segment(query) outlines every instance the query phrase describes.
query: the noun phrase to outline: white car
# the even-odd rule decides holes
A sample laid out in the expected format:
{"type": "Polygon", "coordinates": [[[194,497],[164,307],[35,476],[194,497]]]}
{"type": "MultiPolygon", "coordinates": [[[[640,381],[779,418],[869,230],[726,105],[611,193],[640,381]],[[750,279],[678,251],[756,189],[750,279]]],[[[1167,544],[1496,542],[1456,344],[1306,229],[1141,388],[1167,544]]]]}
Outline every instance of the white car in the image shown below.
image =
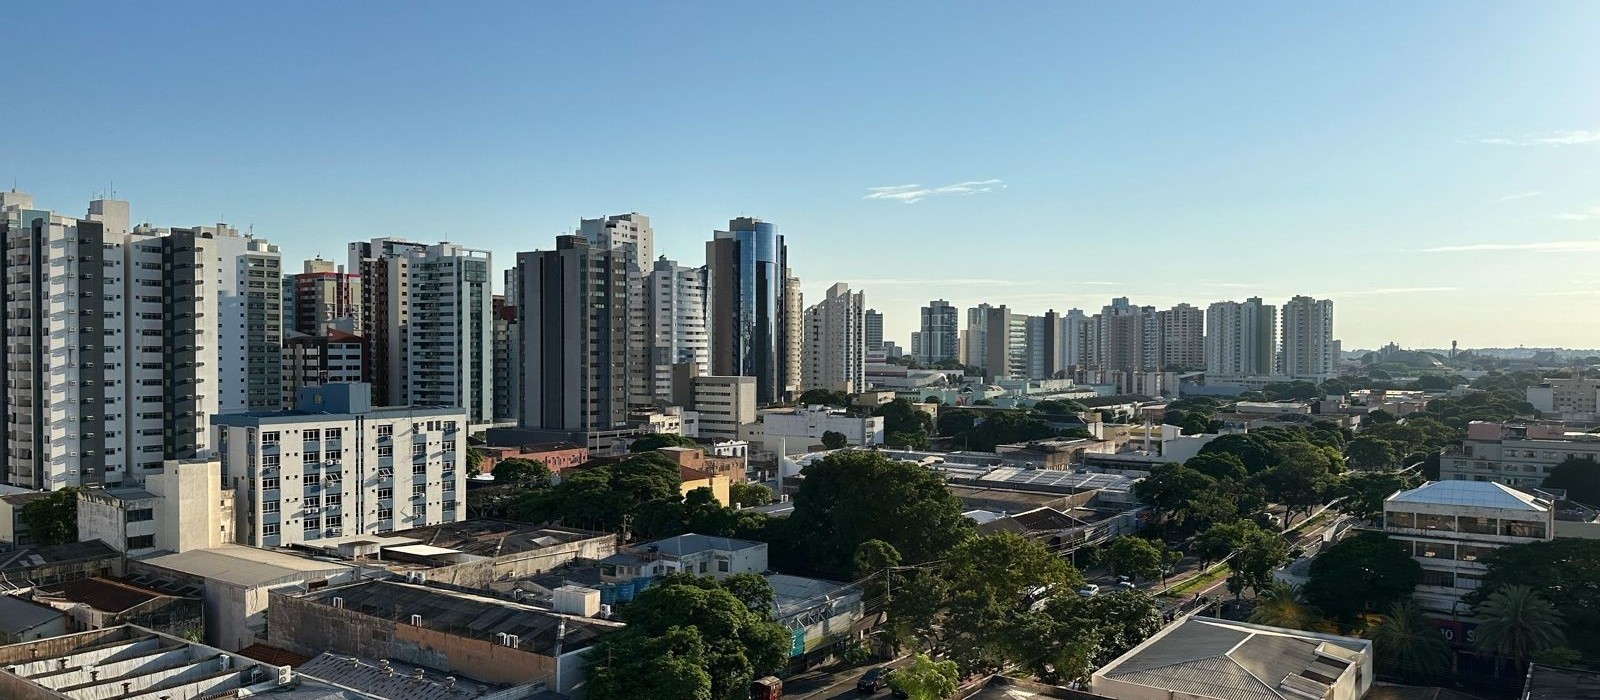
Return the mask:
{"type": "Polygon", "coordinates": [[[1087,584],[1078,590],[1078,594],[1083,597],[1091,597],[1097,595],[1101,588],[1096,584],[1087,584]]]}

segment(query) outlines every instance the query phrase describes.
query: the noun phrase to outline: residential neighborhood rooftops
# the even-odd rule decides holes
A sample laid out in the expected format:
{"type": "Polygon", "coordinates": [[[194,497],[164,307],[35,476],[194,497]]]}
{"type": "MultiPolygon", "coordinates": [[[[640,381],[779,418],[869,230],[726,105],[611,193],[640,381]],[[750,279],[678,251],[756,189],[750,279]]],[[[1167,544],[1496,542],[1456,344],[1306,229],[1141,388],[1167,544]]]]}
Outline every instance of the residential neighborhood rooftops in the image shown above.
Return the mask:
{"type": "Polygon", "coordinates": [[[62,613],[54,608],[24,600],[13,596],[0,595],[0,632],[9,635],[20,635],[62,617],[62,613]]]}
{"type": "Polygon", "coordinates": [[[980,478],[977,483],[986,485],[1002,483],[1015,486],[1023,486],[1039,490],[1075,492],[1099,489],[1130,489],[1134,480],[1122,475],[1008,467],[1002,467],[993,470],[980,478]]]}
{"type": "Polygon", "coordinates": [[[710,550],[737,551],[757,547],[764,547],[766,543],[688,533],[643,544],[641,548],[654,551],[664,555],[680,557],[710,550]]]}
{"type": "Polygon", "coordinates": [[[100,577],[92,577],[41,586],[36,589],[37,594],[53,599],[82,604],[103,612],[120,613],[142,604],[165,596],[165,594],[119,581],[100,577]]]}
{"type": "Polygon", "coordinates": [[[1550,501],[1496,482],[1460,480],[1431,481],[1416,488],[1400,492],[1387,498],[1385,503],[1398,503],[1481,507],[1538,512],[1550,511],[1552,505],[1550,501]]]}
{"type": "Polygon", "coordinates": [[[1371,641],[1193,616],[1167,628],[1093,674],[1096,690],[1116,697],[1115,683],[1101,683],[1104,679],[1198,697],[1225,700],[1291,700],[1302,697],[1327,697],[1327,691],[1349,668],[1363,663],[1363,654],[1370,654],[1371,641]]]}
{"type": "Polygon", "coordinates": [[[620,624],[560,615],[551,611],[498,599],[400,582],[378,580],[326,588],[307,594],[304,598],[332,606],[337,598],[345,610],[387,620],[406,621],[417,615],[422,627],[447,634],[477,639],[491,639],[501,633],[516,636],[518,648],[539,653],[547,653],[556,646],[557,631],[562,619],[567,620],[562,647],[567,653],[589,646],[603,633],[620,628],[620,624]]]}
{"type": "Polygon", "coordinates": [[[460,678],[417,666],[403,664],[392,660],[373,660],[324,652],[317,656],[295,666],[295,671],[304,676],[358,691],[372,697],[388,700],[471,700],[489,695],[501,695],[507,690],[506,686],[486,684],[470,679],[460,678]]]}

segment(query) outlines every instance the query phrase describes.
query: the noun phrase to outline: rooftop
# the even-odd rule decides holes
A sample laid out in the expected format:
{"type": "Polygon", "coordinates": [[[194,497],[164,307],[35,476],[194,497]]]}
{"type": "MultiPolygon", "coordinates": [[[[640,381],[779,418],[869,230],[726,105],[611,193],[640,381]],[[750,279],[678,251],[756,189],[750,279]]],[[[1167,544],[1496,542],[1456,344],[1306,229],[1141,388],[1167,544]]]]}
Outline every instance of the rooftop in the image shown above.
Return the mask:
{"type": "MultiPolygon", "coordinates": [[[[73,700],[97,698],[124,700],[196,700],[200,698],[240,697],[282,688],[291,681],[289,669],[260,663],[130,624],[0,647],[0,676],[8,676],[13,687],[30,687],[35,691],[28,697],[46,697],[73,700]]],[[[328,695],[324,694],[308,696],[320,700],[328,695]]]]}
{"type": "Polygon", "coordinates": [[[1308,696],[1326,696],[1329,687],[1352,666],[1361,664],[1361,654],[1370,653],[1371,643],[1365,640],[1193,616],[1166,629],[1096,672],[1096,676],[1192,696],[1225,700],[1295,700],[1308,696]]]}
{"type": "Polygon", "coordinates": [[[1152,403],[1158,400],[1148,396],[1128,394],[1130,395],[1115,395],[1077,399],[1076,401],[1087,408],[1096,408],[1137,403],[1152,403]]]}
{"type": "Polygon", "coordinates": [[[383,536],[385,541],[408,540],[414,544],[427,545],[484,557],[495,557],[531,551],[591,538],[609,536],[605,533],[568,528],[533,525],[509,521],[486,519],[476,519],[453,523],[448,523],[388,533],[383,536]]]}
{"type": "Polygon", "coordinates": [[[499,694],[506,690],[506,686],[485,684],[477,681],[444,674],[417,666],[407,665],[390,660],[373,660],[323,653],[296,666],[294,671],[305,676],[388,700],[471,700],[491,694],[499,694]]]}
{"type": "Polygon", "coordinates": [[[41,595],[54,599],[86,605],[97,610],[110,613],[119,613],[156,599],[166,597],[163,593],[102,577],[91,577],[36,587],[36,595],[41,595]]]}
{"type": "Polygon", "coordinates": [[[764,543],[721,537],[708,536],[692,533],[685,534],[641,544],[636,547],[658,552],[664,555],[680,557],[710,550],[721,551],[740,551],[756,547],[765,547],[764,543]]]}
{"type": "Polygon", "coordinates": [[[547,610],[493,598],[392,581],[378,580],[322,589],[305,595],[306,599],[331,606],[335,598],[342,599],[343,609],[386,620],[409,621],[413,615],[420,616],[421,626],[441,633],[476,639],[493,639],[499,634],[518,636],[517,648],[536,653],[548,653],[555,646],[557,629],[561,619],[566,619],[566,634],[563,644],[566,653],[592,645],[601,634],[620,628],[620,624],[560,615],[547,610]]]}
{"type": "Polygon", "coordinates": [[[63,613],[51,607],[12,596],[0,595],[0,632],[15,634],[26,632],[56,619],[63,617],[63,613]]]}
{"type": "Polygon", "coordinates": [[[348,565],[309,559],[264,549],[235,545],[225,545],[217,548],[195,550],[141,560],[154,566],[240,586],[257,586],[292,578],[298,575],[315,575],[336,574],[350,569],[348,565]]]}
{"type": "Polygon", "coordinates": [[[774,590],[778,618],[782,618],[799,611],[811,608],[823,602],[860,594],[860,589],[851,584],[827,580],[810,578],[781,574],[769,574],[764,576],[774,590]]]}
{"type": "Polygon", "coordinates": [[[107,558],[115,559],[122,555],[101,540],[91,540],[55,545],[33,546],[20,548],[0,555],[0,574],[7,574],[6,578],[12,578],[10,572],[19,571],[47,565],[107,558]]]}
{"type": "Polygon", "coordinates": [[[1041,507],[1014,515],[1000,518],[981,524],[978,529],[979,533],[1012,532],[1018,534],[1063,530],[1086,526],[1089,522],[1072,516],[1062,511],[1047,507],[1041,507]]]}
{"type": "Polygon", "coordinates": [[[986,474],[976,481],[976,485],[1001,485],[1023,486],[1038,490],[1064,492],[1077,492],[1101,489],[1113,489],[1124,490],[1130,488],[1135,480],[1125,476],[1110,474],[1036,469],[1028,469],[1017,467],[1000,467],[986,474]]]}
{"type": "Polygon", "coordinates": [[[1429,482],[1411,490],[1403,491],[1389,497],[1384,503],[1399,503],[1483,507],[1536,512],[1545,512],[1551,509],[1552,502],[1495,482],[1463,480],[1445,480],[1429,482]]]}

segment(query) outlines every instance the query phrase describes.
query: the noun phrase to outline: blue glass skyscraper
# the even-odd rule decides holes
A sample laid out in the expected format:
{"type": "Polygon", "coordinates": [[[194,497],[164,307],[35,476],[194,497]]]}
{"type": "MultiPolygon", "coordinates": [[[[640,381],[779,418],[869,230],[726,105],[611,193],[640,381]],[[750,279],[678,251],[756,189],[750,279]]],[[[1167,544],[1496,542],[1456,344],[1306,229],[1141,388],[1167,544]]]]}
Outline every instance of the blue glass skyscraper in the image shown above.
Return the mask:
{"type": "Polygon", "coordinates": [[[728,231],[717,231],[707,246],[709,304],[710,362],[712,374],[756,377],[756,402],[765,404],[783,400],[799,378],[794,375],[793,335],[799,319],[792,316],[786,245],[774,225],[754,218],[731,219],[728,231]]]}

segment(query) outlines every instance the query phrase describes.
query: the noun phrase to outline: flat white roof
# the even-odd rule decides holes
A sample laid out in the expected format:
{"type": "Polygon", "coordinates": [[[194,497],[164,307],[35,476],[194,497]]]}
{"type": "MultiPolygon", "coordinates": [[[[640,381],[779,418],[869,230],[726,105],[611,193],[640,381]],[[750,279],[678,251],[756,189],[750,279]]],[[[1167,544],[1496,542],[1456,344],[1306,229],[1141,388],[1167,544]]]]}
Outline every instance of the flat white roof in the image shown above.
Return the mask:
{"type": "Polygon", "coordinates": [[[394,552],[414,556],[424,556],[422,557],[456,554],[460,554],[460,550],[445,548],[424,544],[414,544],[408,545],[382,548],[387,552],[394,552]]]}
{"type": "Polygon", "coordinates": [[[1446,480],[1430,482],[1411,490],[1400,492],[1386,499],[1386,503],[1405,503],[1439,505],[1470,506],[1541,512],[1550,511],[1551,504],[1530,494],[1495,482],[1462,480],[1446,480]]]}
{"type": "Polygon", "coordinates": [[[256,586],[292,578],[298,575],[321,575],[338,573],[351,568],[347,565],[304,558],[269,550],[237,545],[226,545],[216,548],[194,550],[142,560],[152,565],[180,572],[241,586],[256,586]]]}

